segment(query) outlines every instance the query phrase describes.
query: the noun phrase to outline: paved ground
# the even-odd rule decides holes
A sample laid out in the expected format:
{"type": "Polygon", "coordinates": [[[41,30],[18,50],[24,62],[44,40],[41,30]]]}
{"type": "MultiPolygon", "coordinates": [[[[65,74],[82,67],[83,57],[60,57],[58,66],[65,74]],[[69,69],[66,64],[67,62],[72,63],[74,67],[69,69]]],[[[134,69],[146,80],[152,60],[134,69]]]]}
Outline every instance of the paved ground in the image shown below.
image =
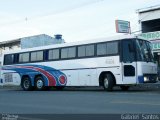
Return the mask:
{"type": "Polygon", "coordinates": [[[23,91],[18,88],[6,88],[0,89],[0,113],[21,114],[47,114],[56,113],[60,114],[67,113],[72,114],[95,113],[93,114],[99,113],[103,114],[104,113],[108,113],[106,114],[113,113],[121,114],[128,113],[160,113],[160,90],[159,85],[155,85],[154,87],[147,86],[139,87],[134,87],[130,90],[126,92],[122,91],[118,88],[117,88],[112,92],[106,92],[101,88],[67,88],[62,91],[53,91],[55,90],[47,91],[23,91]]]}

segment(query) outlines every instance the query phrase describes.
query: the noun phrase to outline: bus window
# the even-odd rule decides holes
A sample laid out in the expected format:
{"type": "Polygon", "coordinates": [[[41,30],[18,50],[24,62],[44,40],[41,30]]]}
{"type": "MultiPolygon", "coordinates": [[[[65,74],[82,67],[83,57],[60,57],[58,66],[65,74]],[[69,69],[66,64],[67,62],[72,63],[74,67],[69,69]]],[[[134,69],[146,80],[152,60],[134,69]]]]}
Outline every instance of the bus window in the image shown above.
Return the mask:
{"type": "Polygon", "coordinates": [[[68,48],[68,58],[75,58],[76,56],[76,47],[70,47],[72,48],[68,48]]]}
{"type": "Polygon", "coordinates": [[[29,53],[23,53],[19,54],[19,61],[20,63],[29,62],[29,53]]]}
{"type": "Polygon", "coordinates": [[[53,50],[49,50],[49,58],[47,59],[51,60],[54,60],[59,59],[60,55],[59,57],[59,49],[55,49],[53,50]]]}
{"type": "Polygon", "coordinates": [[[107,52],[106,49],[107,48],[106,43],[99,43],[101,44],[97,44],[97,54],[98,56],[102,55],[106,55],[107,52]]]}
{"type": "Polygon", "coordinates": [[[151,47],[149,42],[142,40],[136,40],[137,54],[137,59],[138,61],[153,62],[154,61],[153,56],[151,52],[151,47]]]}
{"type": "Polygon", "coordinates": [[[71,58],[75,58],[76,56],[76,47],[71,47],[69,48],[62,48],[61,51],[61,57],[62,59],[71,58]]]}
{"type": "Polygon", "coordinates": [[[37,51],[35,52],[31,52],[31,61],[42,61],[43,59],[43,51],[37,51]]]}
{"type": "Polygon", "coordinates": [[[79,46],[78,49],[78,57],[89,57],[94,56],[94,50],[95,52],[94,47],[94,45],[87,45],[83,46],[79,46]]]}
{"type": "Polygon", "coordinates": [[[108,42],[107,45],[107,55],[119,54],[118,53],[118,42],[108,42]]]}
{"type": "Polygon", "coordinates": [[[85,57],[85,46],[79,46],[78,49],[78,57],[85,57]]]}
{"type": "Polygon", "coordinates": [[[86,48],[86,56],[94,56],[94,45],[87,45],[86,48]]]}
{"type": "Polygon", "coordinates": [[[131,62],[135,61],[135,52],[130,50],[130,47],[134,48],[133,41],[131,40],[125,40],[121,43],[123,43],[122,47],[123,55],[122,54],[123,57],[122,58],[123,62],[131,62]]]}
{"type": "Polygon", "coordinates": [[[68,48],[65,48],[61,49],[61,57],[62,59],[67,58],[68,48]]]}
{"type": "Polygon", "coordinates": [[[14,55],[12,54],[10,55],[5,55],[4,58],[4,63],[5,65],[9,65],[14,63],[14,55]]]}

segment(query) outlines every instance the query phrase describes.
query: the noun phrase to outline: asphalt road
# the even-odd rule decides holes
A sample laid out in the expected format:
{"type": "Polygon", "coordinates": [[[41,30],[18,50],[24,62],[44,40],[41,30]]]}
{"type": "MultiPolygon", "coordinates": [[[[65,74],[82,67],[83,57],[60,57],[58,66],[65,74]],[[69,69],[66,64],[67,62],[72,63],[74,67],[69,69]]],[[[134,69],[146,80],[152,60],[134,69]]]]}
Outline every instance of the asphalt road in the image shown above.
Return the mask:
{"type": "Polygon", "coordinates": [[[150,89],[146,88],[137,90],[138,89],[132,89],[128,91],[122,91],[119,89],[117,89],[112,92],[106,92],[102,90],[104,89],[98,88],[67,88],[62,91],[57,91],[53,90],[49,91],[24,91],[17,89],[2,89],[1,87],[0,92],[0,113],[19,114],[74,114],[105,114],[114,113],[119,114],[132,113],[160,113],[160,89],[150,89]]]}

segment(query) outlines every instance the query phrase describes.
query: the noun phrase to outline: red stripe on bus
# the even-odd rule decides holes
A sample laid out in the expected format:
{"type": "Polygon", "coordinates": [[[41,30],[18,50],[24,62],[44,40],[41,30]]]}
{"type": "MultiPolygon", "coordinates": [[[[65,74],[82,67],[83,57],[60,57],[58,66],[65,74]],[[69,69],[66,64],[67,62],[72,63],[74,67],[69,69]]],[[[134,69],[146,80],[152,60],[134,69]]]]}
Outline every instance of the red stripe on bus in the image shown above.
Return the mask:
{"type": "Polygon", "coordinates": [[[31,66],[15,66],[18,68],[25,68],[34,69],[32,70],[38,71],[45,75],[47,78],[49,82],[48,86],[56,86],[56,80],[53,76],[53,75],[46,71],[40,68],[31,66]]]}

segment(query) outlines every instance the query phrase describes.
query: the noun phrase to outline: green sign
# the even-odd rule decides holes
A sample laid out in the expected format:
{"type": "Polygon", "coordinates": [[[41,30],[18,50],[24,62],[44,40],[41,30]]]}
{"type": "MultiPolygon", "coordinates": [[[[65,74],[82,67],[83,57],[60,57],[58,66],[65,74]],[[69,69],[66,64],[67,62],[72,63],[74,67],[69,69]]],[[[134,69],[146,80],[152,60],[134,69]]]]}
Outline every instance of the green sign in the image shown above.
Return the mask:
{"type": "Polygon", "coordinates": [[[158,40],[159,39],[160,41],[160,31],[156,31],[158,32],[155,32],[143,33],[138,36],[148,40],[158,40]]]}
{"type": "Polygon", "coordinates": [[[155,32],[143,33],[139,35],[139,38],[142,38],[148,40],[152,42],[152,49],[155,50],[160,49],[160,31],[155,32]],[[155,42],[155,40],[156,40],[156,41],[155,42]]]}
{"type": "Polygon", "coordinates": [[[158,43],[152,43],[152,49],[155,50],[160,49],[160,42],[158,43]]]}

